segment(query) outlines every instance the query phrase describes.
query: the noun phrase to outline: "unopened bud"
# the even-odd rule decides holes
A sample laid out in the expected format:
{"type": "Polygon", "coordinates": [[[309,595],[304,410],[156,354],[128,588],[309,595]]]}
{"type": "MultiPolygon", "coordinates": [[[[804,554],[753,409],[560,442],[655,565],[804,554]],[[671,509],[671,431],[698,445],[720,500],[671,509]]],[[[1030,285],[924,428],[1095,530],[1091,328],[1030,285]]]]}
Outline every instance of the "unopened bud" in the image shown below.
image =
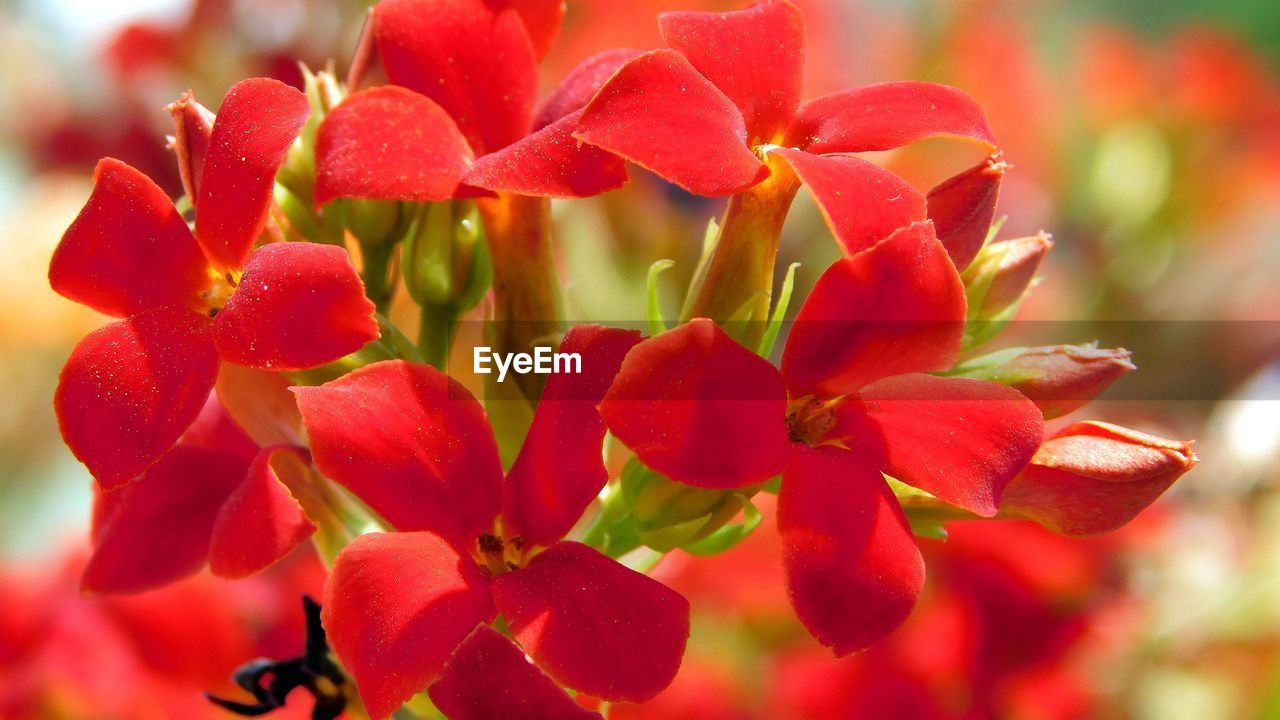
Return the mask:
{"type": "Polygon", "coordinates": [[[1053,244],[1049,235],[1040,231],[1037,235],[991,243],[984,247],[967,270],[962,274],[968,305],[968,319],[970,327],[966,329],[966,347],[972,347],[990,339],[1011,319],[1022,299],[1033,284],[1041,262],[1053,244]]]}
{"type": "Polygon", "coordinates": [[[1135,369],[1128,350],[1099,348],[1092,345],[1061,345],[1001,351],[969,362],[957,369],[956,375],[1006,384],[1018,390],[1038,406],[1046,419],[1062,416],[1082,406],[1099,395],[1120,377],[1135,369]]]}
{"type": "Polygon", "coordinates": [[[357,45],[352,57],[346,80],[347,91],[353,93],[358,91],[376,58],[375,27],[373,8],[370,8],[366,14],[357,45]]]}
{"type": "Polygon", "coordinates": [[[938,238],[947,250],[953,262],[961,272],[971,264],[985,243],[991,229],[1002,180],[1008,167],[998,152],[988,157],[981,163],[937,185],[927,194],[927,215],[934,224],[938,238]]]}
{"type": "Polygon", "coordinates": [[[380,200],[352,199],[349,203],[346,219],[347,226],[362,246],[379,246],[393,244],[401,239],[405,230],[400,203],[396,201],[380,200]]]}
{"type": "Polygon", "coordinates": [[[639,540],[648,547],[664,553],[701,540],[731,521],[743,508],[742,496],[730,491],[699,488],[676,482],[642,466],[638,471],[624,474],[622,490],[627,500],[639,540]]]}
{"type": "Polygon", "coordinates": [[[179,99],[167,107],[174,121],[175,129],[171,146],[177,158],[179,173],[184,190],[190,200],[194,203],[197,197],[198,187],[208,149],[215,117],[213,113],[196,101],[192,92],[188,90],[179,99]]]}
{"type": "Polygon", "coordinates": [[[1087,535],[1112,531],[1128,523],[1198,462],[1189,442],[1171,441],[1122,427],[1099,422],[1079,422],[1071,425],[1043,443],[1031,462],[1004,490],[1001,505],[1001,516],[1031,519],[1056,532],[1069,535],[1087,535]]]}
{"type": "Polygon", "coordinates": [[[473,308],[480,300],[492,281],[492,270],[479,220],[473,212],[458,213],[463,206],[451,201],[427,203],[419,214],[416,224],[406,239],[402,252],[402,265],[406,286],[412,298],[420,305],[447,307],[459,312],[473,308]]]}

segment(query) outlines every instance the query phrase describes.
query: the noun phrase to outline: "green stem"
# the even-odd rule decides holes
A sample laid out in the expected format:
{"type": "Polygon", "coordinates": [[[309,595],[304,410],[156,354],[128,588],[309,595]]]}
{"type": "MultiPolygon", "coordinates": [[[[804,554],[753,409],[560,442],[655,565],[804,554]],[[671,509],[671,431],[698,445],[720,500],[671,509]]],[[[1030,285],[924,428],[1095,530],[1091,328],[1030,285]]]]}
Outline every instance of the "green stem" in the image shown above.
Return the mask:
{"type": "Polygon", "coordinates": [[[762,182],[731,197],[713,245],[697,271],[681,314],[682,322],[694,317],[707,317],[726,327],[727,331],[749,347],[755,347],[760,343],[767,325],[775,264],[782,228],[792,202],[800,186],[799,180],[784,162],[770,159],[768,163],[772,174],[762,182]]]}
{"type": "Polygon", "coordinates": [[[423,360],[438,369],[445,371],[457,326],[457,311],[450,305],[437,305],[423,304],[421,308],[419,326],[418,348],[423,360]]]}
{"type": "Polygon", "coordinates": [[[394,288],[389,282],[389,270],[395,247],[395,243],[380,243],[376,244],[361,244],[363,260],[363,279],[368,297],[374,302],[378,312],[385,315],[389,307],[394,288]]]}
{"type": "Polygon", "coordinates": [[[589,546],[599,549],[603,549],[609,528],[619,521],[629,510],[628,504],[619,486],[615,484],[607,487],[597,515],[588,528],[581,542],[589,546]]]}

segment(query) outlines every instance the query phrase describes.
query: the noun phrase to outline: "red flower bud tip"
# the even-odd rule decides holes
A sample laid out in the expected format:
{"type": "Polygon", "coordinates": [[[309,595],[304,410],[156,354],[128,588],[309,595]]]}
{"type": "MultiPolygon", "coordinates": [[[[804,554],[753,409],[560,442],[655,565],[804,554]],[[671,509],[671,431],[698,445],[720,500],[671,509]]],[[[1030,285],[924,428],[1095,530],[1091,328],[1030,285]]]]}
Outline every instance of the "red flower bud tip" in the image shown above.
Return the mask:
{"type": "Polygon", "coordinates": [[[938,238],[946,248],[957,268],[963,270],[971,264],[986,241],[994,216],[1001,183],[1008,165],[1003,161],[1000,152],[995,152],[977,165],[941,183],[927,194],[928,216],[934,222],[938,238]]]}
{"type": "Polygon", "coordinates": [[[1089,421],[1072,424],[1044,443],[1031,462],[1004,490],[1002,515],[1031,519],[1054,531],[1070,535],[1087,535],[1115,530],[1130,521],[1198,462],[1189,442],[1172,441],[1110,424],[1089,421]]]}
{"type": "Polygon", "coordinates": [[[1048,420],[1074,411],[1099,395],[1118,379],[1136,368],[1130,360],[1131,354],[1128,350],[1100,348],[1090,345],[1058,345],[1003,352],[988,356],[993,362],[975,361],[971,370],[962,371],[963,376],[1003,383],[1015,388],[1037,405],[1048,420]]]}
{"type": "Polygon", "coordinates": [[[195,100],[193,93],[189,89],[178,100],[167,107],[173,117],[175,128],[171,146],[177,157],[179,171],[185,194],[194,201],[198,197],[197,192],[205,161],[215,118],[214,114],[195,100]]]}
{"type": "Polygon", "coordinates": [[[993,243],[982,250],[964,276],[969,303],[969,315],[971,319],[992,320],[1016,306],[1030,287],[1042,260],[1053,245],[1051,237],[1042,231],[1036,235],[993,243]]]}

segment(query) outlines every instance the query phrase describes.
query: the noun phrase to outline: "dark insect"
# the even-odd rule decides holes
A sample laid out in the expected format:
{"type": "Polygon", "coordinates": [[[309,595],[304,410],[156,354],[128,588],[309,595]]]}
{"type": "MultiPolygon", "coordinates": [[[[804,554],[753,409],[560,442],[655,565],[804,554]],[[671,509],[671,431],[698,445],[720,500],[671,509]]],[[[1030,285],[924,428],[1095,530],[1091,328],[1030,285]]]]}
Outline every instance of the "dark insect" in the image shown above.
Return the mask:
{"type": "Polygon", "coordinates": [[[298,687],[305,688],[315,700],[311,716],[312,720],[336,720],[346,708],[347,699],[344,689],[346,679],[342,671],[330,657],[325,633],[320,618],[320,605],[311,598],[303,596],[303,607],[306,618],[306,639],[302,656],[281,661],[260,658],[244,664],[233,673],[232,678],[236,685],[252,695],[256,703],[246,703],[225,699],[206,693],[206,697],[215,704],[233,713],[246,717],[263,716],[284,706],[287,696],[298,687]]]}

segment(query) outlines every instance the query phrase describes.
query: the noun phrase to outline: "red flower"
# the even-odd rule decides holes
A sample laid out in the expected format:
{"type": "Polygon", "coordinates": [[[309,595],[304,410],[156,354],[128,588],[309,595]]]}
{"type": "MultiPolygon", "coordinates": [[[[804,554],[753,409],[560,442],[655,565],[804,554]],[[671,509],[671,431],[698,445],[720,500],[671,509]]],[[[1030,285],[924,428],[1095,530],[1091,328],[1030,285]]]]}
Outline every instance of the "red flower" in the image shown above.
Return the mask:
{"type": "MultiPolygon", "coordinates": [[[[501,612],[517,641],[558,683],[605,699],[645,700],[667,685],[677,670],[688,632],[687,602],[675,592],[581,544],[562,540],[608,479],[601,452],[605,428],[595,409],[625,354],[639,338],[635,332],[581,326],[567,333],[560,351],[581,353],[581,374],[552,374],[521,452],[504,477],[491,427],[479,403],[458,383],[433,368],[396,361],[377,363],[320,387],[296,390],[318,468],[351,490],[401,533],[362,535],[339,555],[326,589],[325,625],[335,651],[352,674],[373,717],[382,718],[436,680],[431,694],[446,707],[493,693],[472,684],[497,682],[470,653],[493,659],[520,686],[504,688],[492,701],[514,704],[523,694],[551,703],[546,677],[517,663],[519,652],[475,629],[501,612]]],[[[567,708],[564,715],[517,713],[511,717],[573,717],[567,708]]],[[[454,718],[495,717],[478,712],[451,714],[454,718]]],[[[571,708],[569,696],[556,692],[556,703],[571,708]]]]}
{"type": "Polygon", "coordinates": [[[785,348],[780,371],[736,342],[710,320],[699,320],[642,342],[629,354],[600,408],[609,429],[647,465],[675,480],[704,488],[738,488],[762,483],[782,472],[779,517],[790,597],[801,620],[818,639],[842,655],[868,646],[905,619],[923,582],[923,564],[906,519],[881,472],[980,516],[995,516],[1002,489],[1034,454],[1044,424],[1037,407],[1014,390],[995,383],[926,374],[951,367],[959,351],[965,313],[963,286],[946,252],[927,223],[916,223],[826,270],[798,315],[785,348]]]}
{"type": "Polygon", "coordinates": [[[194,235],[165,193],[142,173],[116,159],[103,159],[96,169],[93,193],[54,253],[49,270],[50,283],[56,292],[108,315],[124,318],[87,335],[74,349],[62,373],[54,402],[65,441],[105,490],[130,482],[170,448],[196,417],[214,383],[220,360],[272,370],[300,369],[328,362],[356,350],[379,334],[360,280],[342,248],[298,243],[275,243],[252,249],[267,221],[275,173],[309,113],[304,95],[274,80],[253,79],[236,84],[227,94],[210,135],[198,185],[194,235]]]}
{"type": "Polygon", "coordinates": [[[213,395],[181,441],[130,485],[108,492],[97,493],[92,530],[94,549],[81,582],[84,590],[103,593],[134,593],[166,585],[192,574],[208,564],[216,575],[229,578],[247,577],[272,565],[308,538],[315,528],[269,464],[278,453],[293,453],[299,461],[307,459],[305,450],[290,446],[258,447],[229,416],[213,395]]]}
{"type": "Polygon", "coordinates": [[[569,75],[540,111],[535,114],[537,63],[557,34],[564,7],[560,0],[516,1],[492,0],[384,0],[373,8],[368,31],[392,85],[354,93],[324,119],[317,140],[317,205],[337,197],[424,201],[476,194],[476,188],[545,197],[583,197],[619,187],[628,179],[623,162],[605,151],[578,142],[571,137],[582,107],[609,74],[636,53],[618,50],[593,57],[569,75]]]}
{"type": "MultiPolygon", "coordinates": [[[[654,50],[631,60],[612,76],[585,108],[573,136],[628,159],[695,194],[718,196],[742,192],[780,169],[770,160],[782,159],[814,195],[839,241],[851,253],[864,249],[900,227],[925,218],[934,205],[895,174],[844,153],[887,150],[931,137],[954,137],[994,150],[997,145],[981,111],[970,98],[954,88],[927,83],[897,82],[860,87],[800,102],[804,75],[804,26],[800,11],[786,0],[768,0],[737,12],[669,12],[658,18],[668,49],[654,50]]],[[[988,161],[940,188],[937,213],[944,244],[956,247],[958,265],[964,266],[986,234],[1003,165],[988,161]]]]}

